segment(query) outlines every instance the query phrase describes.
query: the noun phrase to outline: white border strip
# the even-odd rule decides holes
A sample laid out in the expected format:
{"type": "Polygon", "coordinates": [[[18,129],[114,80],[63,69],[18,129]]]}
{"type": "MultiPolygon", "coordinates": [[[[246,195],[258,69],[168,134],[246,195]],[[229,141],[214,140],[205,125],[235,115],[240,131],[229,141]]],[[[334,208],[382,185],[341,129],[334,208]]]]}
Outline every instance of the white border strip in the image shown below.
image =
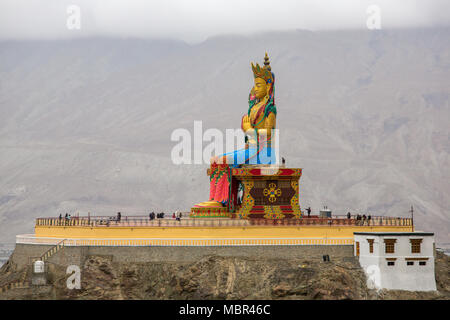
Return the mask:
{"type": "Polygon", "coordinates": [[[28,234],[16,236],[16,244],[55,245],[63,241],[64,246],[254,246],[301,245],[353,245],[353,238],[135,238],[114,238],[92,239],[69,239],[45,237],[38,237],[28,234]]]}

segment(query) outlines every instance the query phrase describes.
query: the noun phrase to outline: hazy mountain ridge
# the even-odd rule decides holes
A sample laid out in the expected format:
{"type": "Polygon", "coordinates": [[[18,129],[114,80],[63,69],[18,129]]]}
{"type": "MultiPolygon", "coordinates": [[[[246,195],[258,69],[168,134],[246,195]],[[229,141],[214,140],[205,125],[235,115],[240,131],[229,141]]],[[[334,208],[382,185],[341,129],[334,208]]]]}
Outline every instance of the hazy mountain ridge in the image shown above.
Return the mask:
{"type": "Polygon", "coordinates": [[[205,175],[206,165],[175,166],[170,162],[171,132],[180,127],[193,131],[193,120],[203,120],[203,128],[239,128],[241,116],[247,111],[247,100],[252,81],[250,61],[262,62],[264,53],[268,51],[276,77],[277,125],[280,129],[281,152],[289,166],[305,168],[301,183],[301,204],[317,210],[324,204],[340,213],[358,210],[372,213],[408,216],[407,210],[412,203],[417,211],[414,219],[420,229],[436,231],[440,242],[449,242],[450,220],[446,210],[450,205],[450,162],[449,100],[450,58],[449,29],[372,32],[277,32],[244,37],[233,36],[215,37],[195,46],[173,41],[94,39],[39,42],[0,42],[0,127],[0,240],[13,241],[15,233],[31,232],[34,217],[55,215],[70,210],[112,215],[118,210],[130,214],[144,214],[151,210],[188,210],[193,203],[204,200],[208,195],[208,180],[205,175]]]}

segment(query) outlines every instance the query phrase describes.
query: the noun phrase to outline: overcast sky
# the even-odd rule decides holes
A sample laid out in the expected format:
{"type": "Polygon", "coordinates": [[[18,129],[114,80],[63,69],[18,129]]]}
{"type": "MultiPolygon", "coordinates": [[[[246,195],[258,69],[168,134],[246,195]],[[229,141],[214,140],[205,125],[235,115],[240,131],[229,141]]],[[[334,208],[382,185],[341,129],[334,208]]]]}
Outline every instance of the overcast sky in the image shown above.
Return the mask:
{"type": "Polygon", "coordinates": [[[296,29],[319,30],[356,28],[367,28],[366,22],[370,14],[366,9],[371,5],[377,5],[381,10],[381,29],[398,28],[444,26],[450,26],[450,0],[0,0],[0,39],[48,39],[87,36],[154,37],[167,37],[180,39],[190,42],[197,42],[218,34],[245,34],[273,30],[289,30],[296,29]],[[66,9],[71,5],[77,5],[80,9],[81,29],[69,30],[66,24],[70,15],[66,9]]]}

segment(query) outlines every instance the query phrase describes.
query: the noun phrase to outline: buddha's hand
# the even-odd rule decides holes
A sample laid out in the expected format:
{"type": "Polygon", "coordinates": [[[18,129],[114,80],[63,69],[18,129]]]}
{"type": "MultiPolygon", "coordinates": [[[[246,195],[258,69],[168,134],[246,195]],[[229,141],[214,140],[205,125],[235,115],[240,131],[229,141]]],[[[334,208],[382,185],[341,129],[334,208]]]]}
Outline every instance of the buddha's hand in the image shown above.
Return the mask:
{"type": "Polygon", "coordinates": [[[243,116],[242,120],[242,124],[241,126],[243,131],[245,132],[251,128],[252,128],[249,116],[247,114],[243,116]]]}

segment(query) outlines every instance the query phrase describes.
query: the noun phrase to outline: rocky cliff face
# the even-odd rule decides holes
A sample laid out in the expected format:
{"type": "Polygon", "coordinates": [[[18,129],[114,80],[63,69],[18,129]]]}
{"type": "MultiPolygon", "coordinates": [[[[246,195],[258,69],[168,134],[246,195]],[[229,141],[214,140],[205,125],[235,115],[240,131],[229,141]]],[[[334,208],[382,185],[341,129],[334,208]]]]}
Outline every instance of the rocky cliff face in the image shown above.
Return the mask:
{"type": "MultiPolygon", "coordinates": [[[[0,299],[203,299],[415,299],[450,299],[449,257],[441,253],[437,253],[436,266],[437,293],[426,293],[399,291],[379,291],[369,290],[366,285],[366,277],[356,261],[345,259],[334,259],[328,263],[317,259],[274,259],[208,256],[194,263],[115,263],[110,256],[88,256],[81,271],[81,290],[69,290],[66,286],[67,276],[63,267],[52,265],[49,271],[49,286],[37,288],[14,289],[0,295],[0,299]]],[[[0,284],[20,273],[11,264],[6,264],[2,269],[0,275],[0,284]]]]}

